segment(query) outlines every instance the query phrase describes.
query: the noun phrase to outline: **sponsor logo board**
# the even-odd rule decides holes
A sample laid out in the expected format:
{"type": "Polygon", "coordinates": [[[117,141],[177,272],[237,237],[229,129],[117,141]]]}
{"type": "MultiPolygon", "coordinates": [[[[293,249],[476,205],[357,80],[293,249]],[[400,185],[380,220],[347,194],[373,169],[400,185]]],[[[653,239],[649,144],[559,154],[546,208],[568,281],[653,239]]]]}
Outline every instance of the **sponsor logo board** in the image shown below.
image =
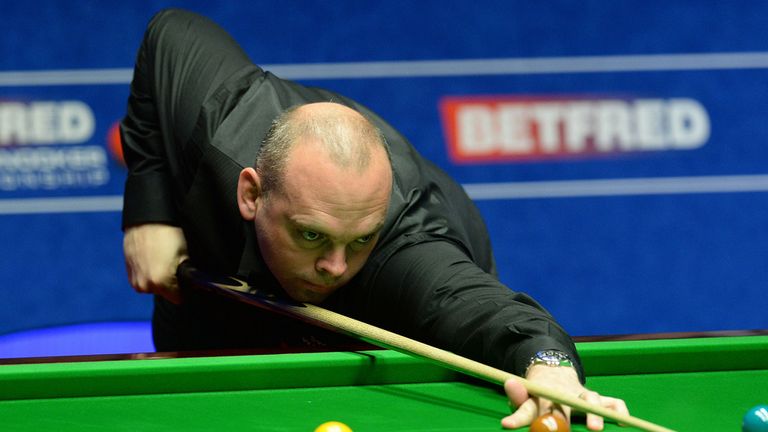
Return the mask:
{"type": "Polygon", "coordinates": [[[440,102],[441,117],[450,157],[456,163],[543,161],[563,159],[592,159],[640,152],[693,150],[705,145],[710,135],[710,120],[706,108],[699,102],[690,98],[628,98],[505,96],[486,96],[444,97],[440,102]]]}

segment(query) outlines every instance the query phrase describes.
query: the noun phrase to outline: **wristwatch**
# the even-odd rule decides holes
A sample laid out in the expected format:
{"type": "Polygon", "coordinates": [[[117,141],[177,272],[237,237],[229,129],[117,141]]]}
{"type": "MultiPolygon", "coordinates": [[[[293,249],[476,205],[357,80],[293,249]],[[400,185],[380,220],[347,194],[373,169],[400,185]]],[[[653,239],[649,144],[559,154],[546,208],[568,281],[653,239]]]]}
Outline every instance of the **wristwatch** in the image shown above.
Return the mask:
{"type": "Polygon", "coordinates": [[[546,350],[538,352],[532,357],[526,370],[524,376],[527,375],[528,370],[534,365],[543,365],[551,367],[573,367],[573,362],[569,355],[561,351],[555,350],[546,350]]]}

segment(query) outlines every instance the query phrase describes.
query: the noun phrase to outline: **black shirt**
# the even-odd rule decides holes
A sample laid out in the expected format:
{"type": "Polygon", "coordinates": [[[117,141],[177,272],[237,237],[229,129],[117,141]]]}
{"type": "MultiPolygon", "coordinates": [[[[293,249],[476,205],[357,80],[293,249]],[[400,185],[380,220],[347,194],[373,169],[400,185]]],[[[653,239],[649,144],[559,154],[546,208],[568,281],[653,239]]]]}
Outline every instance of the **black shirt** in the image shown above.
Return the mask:
{"type": "MultiPolygon", "coordinates": [[[[226,32],[205,18],[186,11],[170,10],[159,13],[150,23],[137,57],[127,114],[121,125],[125,158],[129,168],[123,212],[123,227],[151,222],[165,223],[183,227],[193,262],[211,271],[240,274],[256,284],[272,285],[276,283],[258,254],[253,227],[241,219],[235,202],[238,173],[245,166],[253,166],[258,148],[273,119],[287,108],[304,103],[330,101],[346,104],[368,116],[387,138],[394,172],[393,189],[385,224],[378,243],[362,270],[352,281],[329,298],[323,306],[520,375],[536,351],[556,348],[577,357],[570,337],[541,306],[525,294],[513,292],[496,278],[489,237],[481,216],[462,188],[437,167],[423,158],[407,140],[374,113],[339,94],[283,80],[253,64],[226,32]]],[[[158,349],[170,350],[278,344],[314,331],[227,301],[195,298],[179,306],[157,299],[154,320],[158,349]]]]}

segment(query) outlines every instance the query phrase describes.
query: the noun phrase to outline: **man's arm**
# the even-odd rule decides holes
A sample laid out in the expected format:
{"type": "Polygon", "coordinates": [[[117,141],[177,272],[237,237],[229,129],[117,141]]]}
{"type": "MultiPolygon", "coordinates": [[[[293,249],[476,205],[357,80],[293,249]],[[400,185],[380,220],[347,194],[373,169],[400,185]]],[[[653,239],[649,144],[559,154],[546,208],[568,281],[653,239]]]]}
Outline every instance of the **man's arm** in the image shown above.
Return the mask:
{"type": "MultiPolygon", "coordinates": [[[[377,324],[431,344],[561,390],[576,397],[580,396],[626,412],[626,408],[620,400],[600,396],[587,390],[583,385],[584,377],[579,357],[571,338],[547,311],[525,294],[513,292],[474,264],[459,247],[449,241],[432,241],[405,247],[394,254],[367,282],[362,295],[366,297],[365,309],[361,314],[374,316],[377,324]],[[568,354],[573,366],[529,366],[536,353],[545,350],[555,350],[568,354]]],[[[552,408],[551,402],[529,397],[525,389],[513,382],[508,382],[506,388],[510,401],[519,408],[514,415],[504,419],[504,427],[517,427],[528,424],[538,416],[552,408]]],[[[593,416],[588,419],[591,430],[602,429],[601,419],[593,416]]],[[[563,414],[567,416],[571,413],[565,408],[563,414]]]]}
{"type": "MultiPolygon", "coordinates": [[[[186,11],[171,9],[158,13],[149,23],[137,55],[126,115],[121,123],[121,136],[124,154],[129,173],[126,183],[123,217],[123,227],[150,222],[178,225],[178,205],[191,180],[188,176],[197,168],[186,163],[191,137],[206,140],[221,121],[222,114],[206,113],[206,134],[194,135],[208,99],[216,99],[217,92],[233,74],[252,64],[246,55],[224,30],[206,18],[186,11]]],[[[216,109],[220,103],[213,103],[216,109]]]]}
{"type": "Polygon", "coordinates": [[[369,296],[362,314],[370,314],[380,323],[419,339],[522,376],[534,354],[542,350],[558,350],[571,355],[578,372],[581,366],[572,340],[548,312],[527,295],[512,291],[473,263],[459,247],[447,240],[436,240],[408,246],[394,253],[365,283],[365,291],[369,296]]]}
{"type": "MultiPolygon", "coordinates": [[[[178,301],[174,270],[179,262],[186,258],[187,246],[178,209],[193,176],[193,165],[183,153],[190,151],[188,142],[194,133],[206,102],[231,75],[251,64],[238,45],[219,27],[204,17],[181,10],[167,10],[157,14],[149,24],[137,55],[126,115],[121,123],[121,135],[124,155],[129,172],[125,186],[123,216],[124,250],[130,284],[138,291],[161,294],[173,301],[178,301]]],[[[214,129],[220,119],[211,114],[205,125],[214,129]]]]}
{"type": "Polygon", "coordinates": [[[129,172],[125,186],[123,214],[124,240],[123,244],[127,275],[131,285],[137,292],[163,294],[172,301],[178,301],[171,267],[187,252],[182,231],[173,225],[178,222],[173,197],[173,183],[167,157],[167,152],[156,98],[157,90],[153,82],[155,74],[156,47],[158,43],[157,29],[162,18],[159,14],[150,23],[137,55],[126,115],[120,125],[123,152],[129,172]]]}

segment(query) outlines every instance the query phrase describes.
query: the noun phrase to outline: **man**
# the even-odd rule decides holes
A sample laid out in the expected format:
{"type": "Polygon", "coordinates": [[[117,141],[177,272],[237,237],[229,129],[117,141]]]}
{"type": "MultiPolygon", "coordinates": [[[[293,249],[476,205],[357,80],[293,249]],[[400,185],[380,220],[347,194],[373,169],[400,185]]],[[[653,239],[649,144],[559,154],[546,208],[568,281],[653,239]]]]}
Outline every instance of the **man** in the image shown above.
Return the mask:
{"type": "MultiPolygon", "coordinates": [[[[180,293],[174,277],[176,266],[186,259],[211,272],[240,275],[261,288],[281,291],[299,301],[317,303],[350,316],[464,355],[623,412],[624,402],[588,391],[582,386],[583,373],[571,339],[545,310],[528,296],[511,291],[496,279],[488,234],[479,213],[460,186],[420,156],[404,137],[372,112],[340,95],[283,80],[255,66],[224,31],[203,17],[184,11],[171,10],[160,13],[151,21],[137,57],[127,114],[120,127],[128,170],[123,217],[125,255],[130,282],[137,291],[156,294],[152,329],[158,350],[332,345],[342,342],[340,337],[224,299],[193,292],[180,293]]],[[[507,428],[529,424],[540,413],[554,409],[568,416],[570,410],[527,395],[525,389],[510,380],[504,388],[517,410],[501,422],[507,428]]],[[[588,415],[588,427],[601,430],[602,419],[588,415]]]]}

